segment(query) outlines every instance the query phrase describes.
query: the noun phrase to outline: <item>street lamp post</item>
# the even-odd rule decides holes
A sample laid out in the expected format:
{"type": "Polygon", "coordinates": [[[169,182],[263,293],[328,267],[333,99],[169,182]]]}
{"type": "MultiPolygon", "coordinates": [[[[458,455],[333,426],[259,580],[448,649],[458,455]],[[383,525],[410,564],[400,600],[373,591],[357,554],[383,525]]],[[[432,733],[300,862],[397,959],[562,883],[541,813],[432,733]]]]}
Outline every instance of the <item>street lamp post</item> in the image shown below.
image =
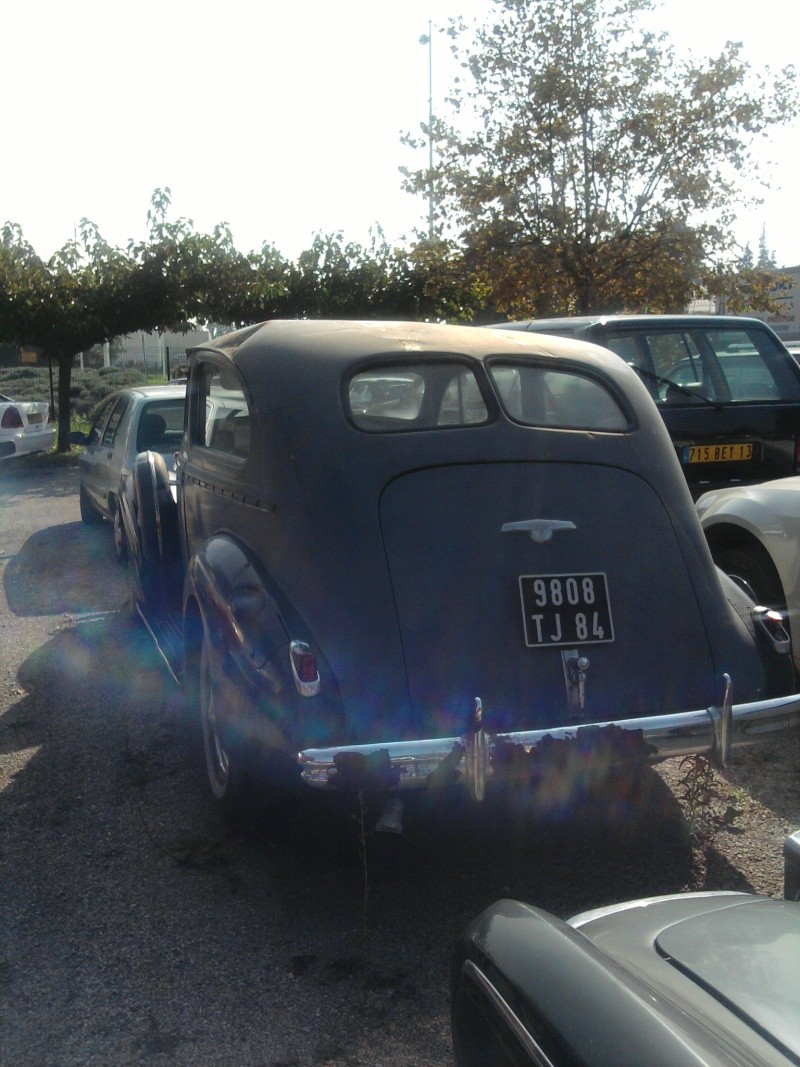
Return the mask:
{"type": "Polygon", "coordinates": [[[428,171],[428,221],[429,239],[433,240],[434,232],[433,176],[433,100],[432,77],[432,21],[429,20],[428,33],[421,35],[419,39],[420,43],[428,46],[428,85],[429,93],[428,102],[429,106],[428,117],[429,166],[428,171]]]}

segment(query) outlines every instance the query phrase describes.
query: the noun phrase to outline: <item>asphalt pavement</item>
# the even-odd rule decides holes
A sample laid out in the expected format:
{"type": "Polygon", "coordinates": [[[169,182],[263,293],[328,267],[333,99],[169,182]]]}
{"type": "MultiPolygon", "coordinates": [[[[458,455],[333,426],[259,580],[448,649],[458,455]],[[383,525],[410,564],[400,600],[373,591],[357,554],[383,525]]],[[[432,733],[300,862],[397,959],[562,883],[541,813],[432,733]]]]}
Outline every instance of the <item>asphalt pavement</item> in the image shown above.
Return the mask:
{"type": "Polygon", "coordinates": [[[169,1065],[442,1067],[451,1063],[447,985],[451,945],[468,920],[498,897],[514,896],[565,915],[622,897],[673,891],[692,883],[692,854],[684,835],[665,832],[678,813],[673,797],[655,781],[652,806],[627,817],[618,806],[608,823],[586,825],[575,814],[541,825],[505,799],[465,811],[449,799],[412,806],[403,838],[374,836],[372,809],[318,800],[276,824],[263,812],[248,825],[231,827],[221,818],[206,788],[196,727],[141,627],[129,617],[127,572],[115,562],[110,527],[80,524],[76,468],[0,470],[0,963],[0,1061],[1,1065],[169,1065]]]}

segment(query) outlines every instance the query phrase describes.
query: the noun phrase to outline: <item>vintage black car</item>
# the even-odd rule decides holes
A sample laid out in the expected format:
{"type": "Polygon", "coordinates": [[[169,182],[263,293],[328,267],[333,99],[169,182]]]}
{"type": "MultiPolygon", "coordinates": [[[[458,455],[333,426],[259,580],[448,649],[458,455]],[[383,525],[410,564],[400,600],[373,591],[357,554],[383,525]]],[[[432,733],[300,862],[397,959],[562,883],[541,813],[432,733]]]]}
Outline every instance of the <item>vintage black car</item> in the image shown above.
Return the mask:
{"type": "Polygon", "coordinates": [[[501,324],[494,328],[546,333],[583,339],[609,348],[637,370],[657,404],[674,443],[686,477],[694,496],[715,488],[739,484],[751,484],[800,473],[800,368],[774,332],[758,319],[733,316],[673,315],[613,315],[531,320],[501,324]]]}
{"type": "Polygon", "coordinates": [[[800,1063],[800,904],[741,893],[703,892],[630,901],[578,915],[564,922],[542,910],[513,900],[498,901],[473,922],[455,949],[452,973],[452,1029],[457,1067],[639,1067],[783,1067],[800,1063]]]}
{"type": "Polygon", "coordinates": [[[674,451],[651,397],[633,370],[602,348],[556,338],[432,324],[274,320],[219,338],[191,354],[185,435],[177,459],[177,505],[171,493],[163,457],[151,451],[136,457],[132,503],[122,502],[136,606],[202,717],[210,784],[217,799],[232,804],[253,772],[287,773],[314,787],[388,791],[462,781],[480,798],[489,779],[512,768],[516,779],[537,780],[538,743],[598,745],[636,758],[728,749],[799,721],[800,706],[781,616],[754,605],[713,565],[674,451]]]}

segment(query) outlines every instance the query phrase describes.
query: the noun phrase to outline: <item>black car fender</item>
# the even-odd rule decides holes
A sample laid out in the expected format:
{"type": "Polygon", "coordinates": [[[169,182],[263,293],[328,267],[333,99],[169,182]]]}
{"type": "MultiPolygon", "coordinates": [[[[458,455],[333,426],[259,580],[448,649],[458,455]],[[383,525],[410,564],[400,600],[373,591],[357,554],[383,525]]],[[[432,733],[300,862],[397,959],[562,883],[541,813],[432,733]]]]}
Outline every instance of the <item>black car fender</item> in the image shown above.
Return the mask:
{"type": "Polygon", "coordinates": [[[317,743],[330,738],[330,724],[337,720],[338,694],[328,668],[304,627],[293,620],[289,621],[260,566],[243,544],[229,534],[219,534],[206,541],[189,561],[184,590],[184,626],[187,637],[191,641],[191,627],[187,621],[191,601],[196,602],[202,624],[202,634],[196,634],[195,641],[205,635],[215,652],[215,660],[241,699],[231,701],[227,709],[232,716],[246,717],[250,713],[272,720],[288,743],[313,740],[317,743]],[[289,652],[290,641],[297,639],[306,640],[315,651],[320,672],[324,679],[324,690],[320,696],[302,697],[296,690],[290,667],[289,652]]]}
{"type": "Polygon", "coordinates": [[[264,670],[280,650],[288,646],[290,636],[275,599],[268,590],[259,569],[242,545],[230,535],[222,534],[207,540],[189,562],[184,598],[194,595],[200,609],[205,633],[214,648],[223,648],[232,659],[247,684],[261,687],[265,679],[264,670]]]}
{"type": "Polygon", "coordinates": [[[764,675],[764,695],[768,698],[788,695],[796,691],[796,682],[794,665],[788,641],[781,647],[770,635],[766,629],[758,624],[753,611],[757,606],[745,590],[733,579],[717,568],[717,574],[724,594],[729,607],[749,634],[751,639],[759,654],[764,675]]]}

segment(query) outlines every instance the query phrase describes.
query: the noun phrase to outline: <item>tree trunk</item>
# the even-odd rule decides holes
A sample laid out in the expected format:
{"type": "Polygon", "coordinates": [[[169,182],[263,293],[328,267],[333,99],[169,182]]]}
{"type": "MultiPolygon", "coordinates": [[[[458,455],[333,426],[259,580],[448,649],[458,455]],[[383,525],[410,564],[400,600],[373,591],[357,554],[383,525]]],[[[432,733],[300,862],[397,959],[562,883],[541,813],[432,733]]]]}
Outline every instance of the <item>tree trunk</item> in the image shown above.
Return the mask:
{"type": "Polygon", "coordinates": [[[71,425],[71,376],[72,366],[75,354],[59,351],[55,354],[59,372],[58,381],[58,453],[66,453],[70,450],[69,437],[71,425]]]}

